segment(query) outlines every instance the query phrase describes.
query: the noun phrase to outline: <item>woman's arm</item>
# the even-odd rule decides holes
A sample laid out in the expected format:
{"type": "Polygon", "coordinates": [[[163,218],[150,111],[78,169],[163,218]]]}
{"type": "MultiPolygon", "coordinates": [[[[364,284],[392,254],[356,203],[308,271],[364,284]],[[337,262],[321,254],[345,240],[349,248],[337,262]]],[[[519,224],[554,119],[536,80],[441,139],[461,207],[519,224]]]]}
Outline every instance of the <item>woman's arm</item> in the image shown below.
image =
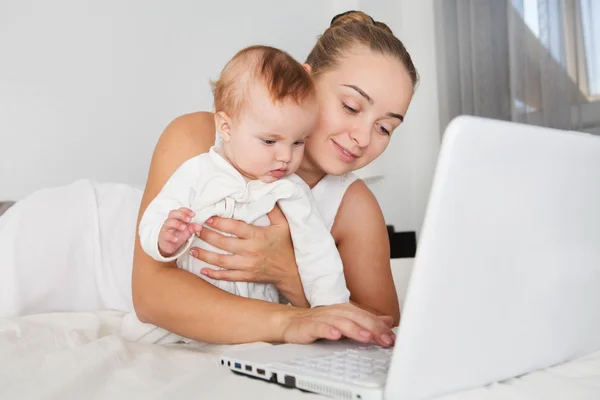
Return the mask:
{"type": "Polygon", "coordinates": [[[333,225],[332,234],[336,241],[343,262],[347,286],[351,293],[351,300],[359,306],[376,314],[392,316],[396,326],[399,322],[400,316],[399,305],[391,271],[389,239],[383,214],[373,194],[362,180],[357,180],[348,189],[344,197],[333,225]]]}
{"type": "MultiPolygon", "coordinates": [[[[218,343],[239,343],[257,341],[309,342],[319,338],[337,339],[342,335],[363,341],[373,339],[380,344],[389,345],[385,339],[391,332],[384,320],[375,318],[372,314],[347,306],[321,307],[317,309],[300,309],[262,301],[243,298],[218,289],[202,279],[186,271],[177,268],[174,262],[164,263],[156,261],[144,253],[136,236],[134,255],[132,285],[134,306],[139,319],[167,329],[177,334],[197,340],[218,343]]],[[[198,154],[208,151],[214,140],[214,125],[211,113],[197,113],[183,116],[172,122],[161,136],[154,152],[145,190],[140,207],[138,222],[150,202],[160,191],[173,172],[186,160],[198,154]]]]}

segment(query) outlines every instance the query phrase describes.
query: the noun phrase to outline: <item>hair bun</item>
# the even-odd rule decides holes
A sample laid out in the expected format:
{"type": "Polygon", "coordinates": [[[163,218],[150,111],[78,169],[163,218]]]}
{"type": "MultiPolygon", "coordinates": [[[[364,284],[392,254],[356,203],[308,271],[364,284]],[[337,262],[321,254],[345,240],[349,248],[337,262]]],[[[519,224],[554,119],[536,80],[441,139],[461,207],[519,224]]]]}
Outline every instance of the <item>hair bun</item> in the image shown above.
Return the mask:
{"type": "Polygon", "coordinates": [[[389,27],[384,23],[375,20],[369,15],[361,11],[354,10],[350,10],[339,14],[333,17],[330,23],[330,28],[334,28],[342,26],[349,23],[360,23],[368,25],[372,25],[380,28],[392,34],[394,34],[389,27]]]}
{"type": "Polygon", "coordinates": [[[342,13],[338,14],[333,17],[330,23],[330,27],[335,27],[343,25],[349,23],[354,22],[358,22],[371,25],[374,25],[375,23],[374,19],[365,13],[360,11],[352,10],[342,13]]]}

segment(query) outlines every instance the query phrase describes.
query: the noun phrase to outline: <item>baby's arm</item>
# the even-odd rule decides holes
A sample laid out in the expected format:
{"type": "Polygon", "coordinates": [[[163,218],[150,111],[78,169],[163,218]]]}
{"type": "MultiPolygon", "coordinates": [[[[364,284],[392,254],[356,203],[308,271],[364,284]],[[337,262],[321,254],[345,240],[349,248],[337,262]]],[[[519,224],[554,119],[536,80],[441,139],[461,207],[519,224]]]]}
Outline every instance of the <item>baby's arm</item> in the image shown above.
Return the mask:
{"type": "Polygon", "coordinates": [[[205,157],[199,156],[187,161],[179,167],[167,182],[161,191],[148,206],[139,224],[139,230],[140,242],[143,250],[155,260],[165,262],[175,260],[187,251],[190,245],[193,234],[201,228],[199,224],[191,223],[194,214],[191,209],[196,195],[196,191],[199,187],[200,171],[206,171],[203,167],[205,157]]]}
{"type": "Polygon", "coordinates": [[[279,200],[278,203],[289,223],[298,269],[307,299],[312,307],[350,302],[349,301],[350,294],[347,288],[341,259],[333,238],[319,214],[316,203],[309,188],[303,180],[295,175],[288,178],[296,187],[295,195],[289,198],[279,200]]]}

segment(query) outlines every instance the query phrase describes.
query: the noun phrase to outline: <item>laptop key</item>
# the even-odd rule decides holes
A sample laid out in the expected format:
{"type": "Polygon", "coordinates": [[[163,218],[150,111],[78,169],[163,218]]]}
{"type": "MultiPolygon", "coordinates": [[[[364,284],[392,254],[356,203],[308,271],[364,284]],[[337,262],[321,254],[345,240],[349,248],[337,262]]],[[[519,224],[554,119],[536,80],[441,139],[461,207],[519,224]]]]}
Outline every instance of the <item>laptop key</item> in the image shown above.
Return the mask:
{"type": "Polygon", "coordinates": [[[375,345],[371,345],[337,352],[323,356],[311,357],[302,357],[294,359],[284,363],[279,363],[272,365],[272,367],[296,372],[304,375],[318,377],[325,377],[342,382],[347,382],[361,386],[372,387],[382,386],[385,382],[392,353],[392,349],[384,349],[375,345]]]}

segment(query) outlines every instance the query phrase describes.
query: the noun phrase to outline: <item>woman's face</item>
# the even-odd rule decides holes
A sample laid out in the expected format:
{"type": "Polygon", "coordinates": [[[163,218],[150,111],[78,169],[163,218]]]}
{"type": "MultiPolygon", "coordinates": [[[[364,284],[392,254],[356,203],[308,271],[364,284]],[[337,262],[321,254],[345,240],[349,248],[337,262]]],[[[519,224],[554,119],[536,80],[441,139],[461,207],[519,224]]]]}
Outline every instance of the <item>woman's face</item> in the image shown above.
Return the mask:
{"type": "Polygon", "coordinates": [[[305,154],[301,169],[305,171],[320,171],[334,175],[340,175],[363,167],[381,155],[386,148],[394,131],[402,122],[413,94],[413,85],[409,75],[402,63],[392,57],[374,53],[367,49],[353,51],[344,58],[337,67],[318,76],[315,80],[319,110],[319,118],[315,129],[306,142],[305,154]]]}

